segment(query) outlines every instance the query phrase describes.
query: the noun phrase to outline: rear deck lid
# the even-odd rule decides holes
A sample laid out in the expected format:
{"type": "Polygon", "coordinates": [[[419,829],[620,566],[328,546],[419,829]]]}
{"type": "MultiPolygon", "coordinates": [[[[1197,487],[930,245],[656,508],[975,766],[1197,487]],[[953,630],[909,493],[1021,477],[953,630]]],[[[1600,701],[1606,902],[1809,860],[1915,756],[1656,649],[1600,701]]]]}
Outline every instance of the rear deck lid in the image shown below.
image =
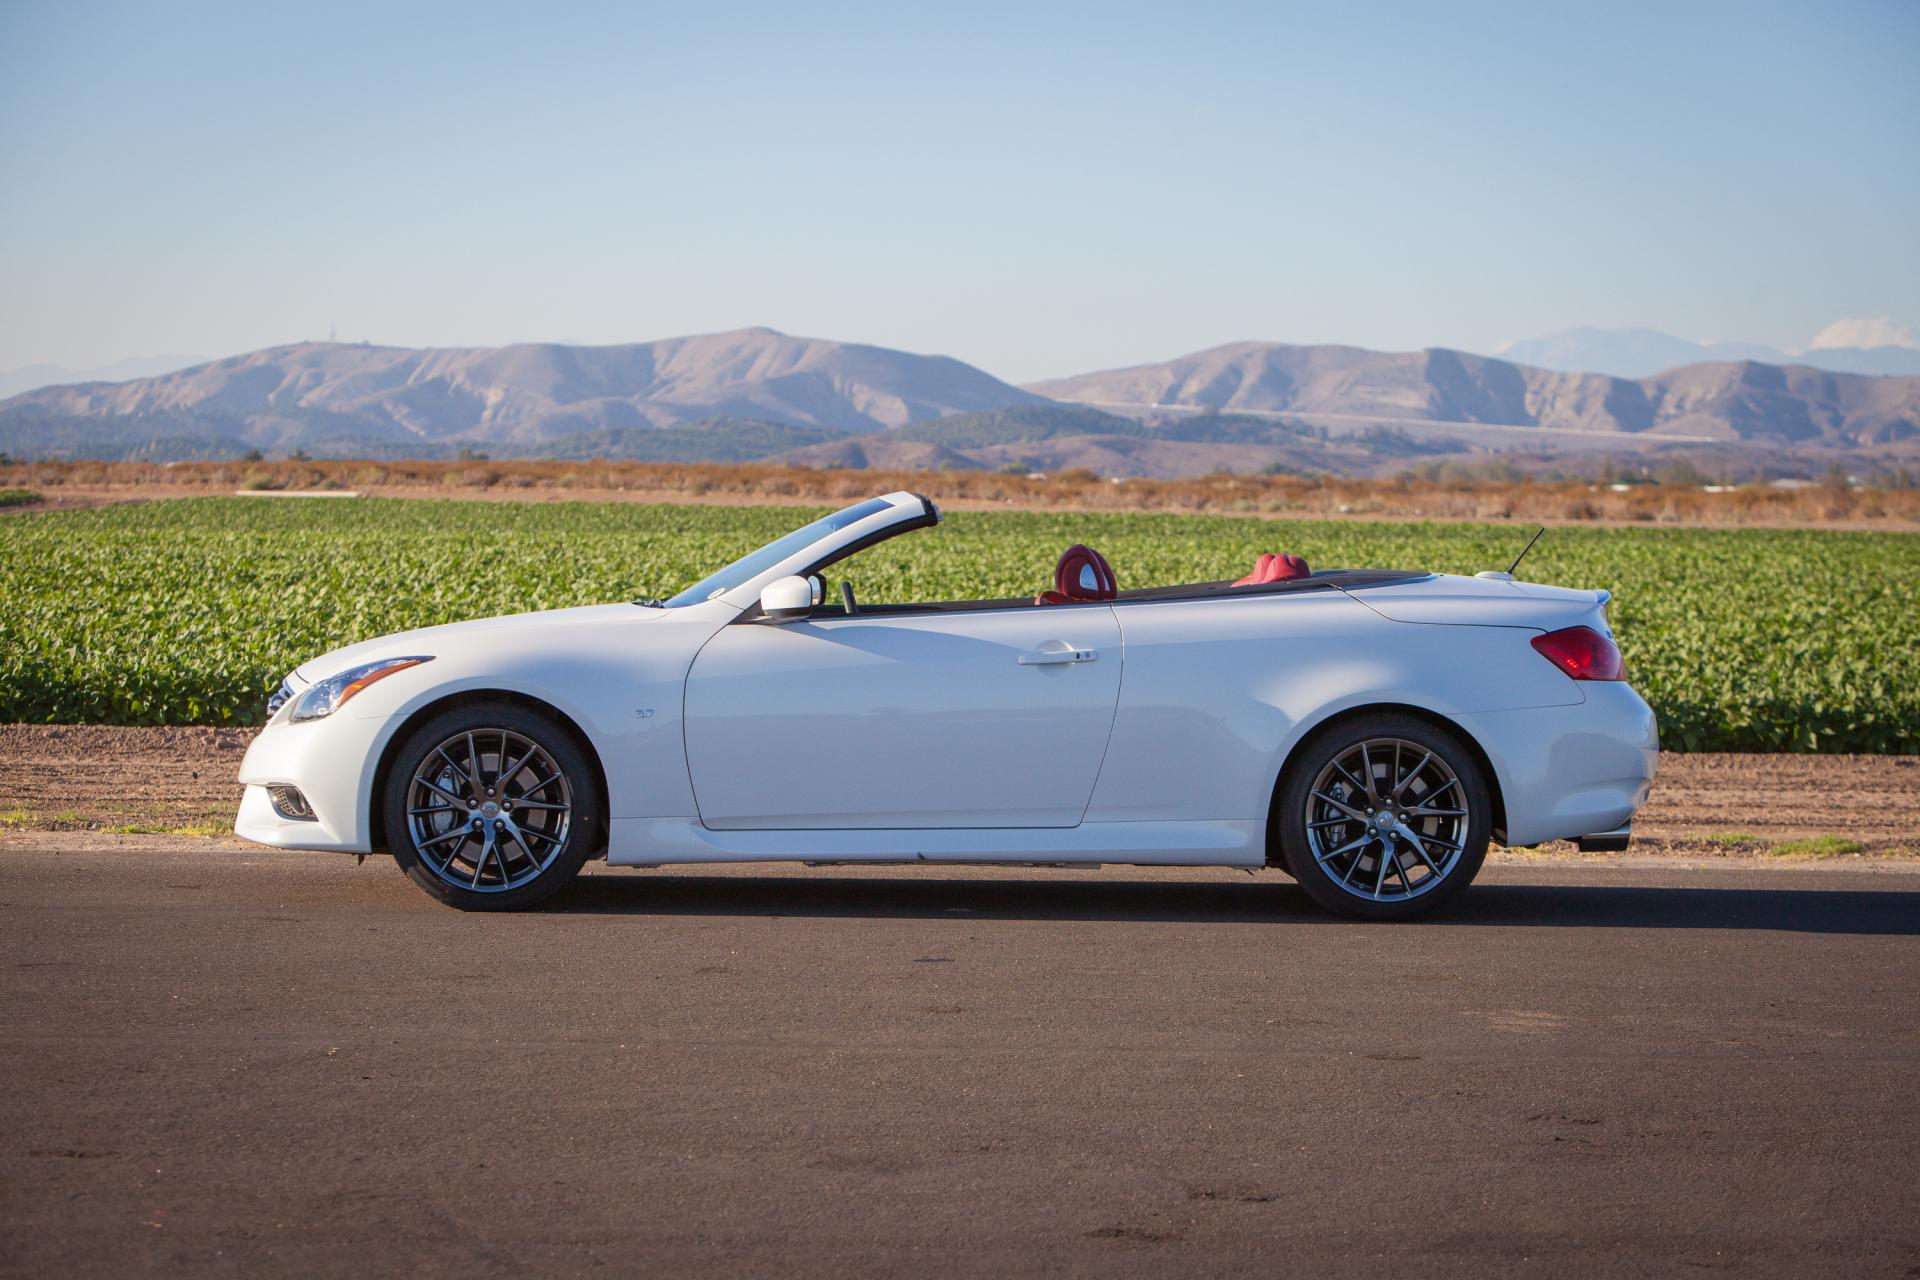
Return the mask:
{"type": "Polygon", "coordinates": [[[1347,589],[1352,598],[1390,620],[1412,623],[1450,625],[1507,626],[1549,630],[1571,625],[1604,626],[1604,607],[1610,597],[1607,591],[1570,588],[1506,580],[1440,574],[1412,581],[1347,589]]]}

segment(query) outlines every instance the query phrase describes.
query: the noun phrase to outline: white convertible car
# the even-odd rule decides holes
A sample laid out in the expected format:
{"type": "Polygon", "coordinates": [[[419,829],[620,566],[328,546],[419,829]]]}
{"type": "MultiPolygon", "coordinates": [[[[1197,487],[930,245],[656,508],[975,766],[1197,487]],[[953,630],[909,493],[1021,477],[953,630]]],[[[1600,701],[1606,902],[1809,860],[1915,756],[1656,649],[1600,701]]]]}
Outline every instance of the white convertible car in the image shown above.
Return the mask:
{"type": "Polygon", "coordinates": [[[783,536],[667,600],[584,607],[440,626],[365,642],[316,658],[286,678],[242,767],[238,834],[278,848],[368,852],[387,848],[416,883],[448,905],[474,909],[526,908],[563,889],[590,856],[623,866],[736,861],[1199,865],[1283,869],[1324,907],[1361,918],[1405,918],[1441,905],[1473,880],[1492,836],[1515,846],[1571,837],[1587,848],[1621,848],[1653,777],[1658,742],[1652,710],[1626,683],[1604,613],[1607,593],[1527,584],[1497,572],[1468,577],[1369,568],[1312,572],[1295,556],[1264,556],[1245,579],[1120,591],[1104,557],[1070,547],[1039,597],[863,605],[846,579],[830,592],[823,574],[878,542],[939,524],[933,502],[903,491],[860,503],[783,536]]]}

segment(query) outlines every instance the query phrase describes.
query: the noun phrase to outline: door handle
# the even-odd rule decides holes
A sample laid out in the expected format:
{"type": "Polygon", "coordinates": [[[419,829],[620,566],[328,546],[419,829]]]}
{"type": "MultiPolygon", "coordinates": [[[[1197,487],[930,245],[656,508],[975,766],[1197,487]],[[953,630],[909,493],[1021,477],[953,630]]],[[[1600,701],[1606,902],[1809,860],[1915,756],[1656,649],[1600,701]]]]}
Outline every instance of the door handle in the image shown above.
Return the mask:
{"type": "Polygon", "coordinates": [[[1019,665],[1029,666],[1062,665],[1094,661],[1097,657],[1096,651],[1089,649],[1062,649],[1060,650],[1043,650],[1019,655],[1017,661],[1019,665]]]}

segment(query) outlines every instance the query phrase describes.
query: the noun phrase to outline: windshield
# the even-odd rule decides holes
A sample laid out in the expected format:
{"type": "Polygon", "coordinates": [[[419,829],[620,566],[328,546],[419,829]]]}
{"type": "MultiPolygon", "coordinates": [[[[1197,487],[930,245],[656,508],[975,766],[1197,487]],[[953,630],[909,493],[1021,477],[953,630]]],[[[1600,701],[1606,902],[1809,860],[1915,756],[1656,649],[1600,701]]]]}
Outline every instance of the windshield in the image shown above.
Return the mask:
{"type": "Polygon", "coordinates": [[[674,608],[700,603],[725,593],[769,569],[824,536],[891,507],[891,503],[883,499],[872,499],[832,514],[785,535],[730,564],[665,601],[665,607],[674,608]]]}

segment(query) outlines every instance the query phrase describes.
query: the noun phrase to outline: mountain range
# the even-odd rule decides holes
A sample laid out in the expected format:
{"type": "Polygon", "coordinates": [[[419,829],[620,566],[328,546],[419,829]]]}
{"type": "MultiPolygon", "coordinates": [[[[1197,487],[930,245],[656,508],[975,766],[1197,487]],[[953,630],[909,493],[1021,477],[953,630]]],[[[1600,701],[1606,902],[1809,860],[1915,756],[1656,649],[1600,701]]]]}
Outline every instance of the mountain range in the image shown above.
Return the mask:
{"type": "Polygon", "coordinates": [[[1750,361],[1784,366],[1800,365],[1829,371],[1884,376],[1920,376],[1920,347],[1903,345],[1857,346],[1815,346],[1802,352],[1790,352],[1764,344],[1744,342],[1694,342],[1657,330],[1644,328],[1608,329],[1582,327],[1504,345],[1494,353],[1507,361],[1563,372],[1594,372],[1629,378],[1641,378],[1690,364],[1705,362],[1750,361]]]}
{"type": "Polygon", "coordinates": [[[1522,450],[1538,453],[1675,447],[1920,451],[1920,377],[1877,377],[1742,360],[1695,363],[1641,378],[1552,370],[1444,349],[1390,353],[1343,346],[1241,342],[1161,362],[1014,386],[957,360],[755,329],[619,346],[532,344],[495,348],[422,349],[319,343],[275,347],[148,378],[39,388],[0,402],[0,452],[25,457],[191,458],[235,456],[249,450],[371,457],[449,457],[462,450],[500,457],[631,457],[668,461],[772,459],[817,466],[1086,468],[1112,476],[1194,474],[1217,469],[1374,470],[1412,457],[1522,450]]]}
{"type": "Polygon", "coordinates": [[[1637,381],[1593,373],[1562,373],[1444,349],[1392,354],[1348,347],[1239,342],[1168,361],[1031,384],[1029,389],[1053,399],[1108,407],[1179,407],[1399,425],[1434,423],[1532,428],[1547,432],[1663,437],[1701,443],[1763,439],[1778,443],[1833,442],[1859,445],[1902,441],[1920,429],[1920,378],[1881,378],[1744,362],[1697,363],[1637,381]]]}

